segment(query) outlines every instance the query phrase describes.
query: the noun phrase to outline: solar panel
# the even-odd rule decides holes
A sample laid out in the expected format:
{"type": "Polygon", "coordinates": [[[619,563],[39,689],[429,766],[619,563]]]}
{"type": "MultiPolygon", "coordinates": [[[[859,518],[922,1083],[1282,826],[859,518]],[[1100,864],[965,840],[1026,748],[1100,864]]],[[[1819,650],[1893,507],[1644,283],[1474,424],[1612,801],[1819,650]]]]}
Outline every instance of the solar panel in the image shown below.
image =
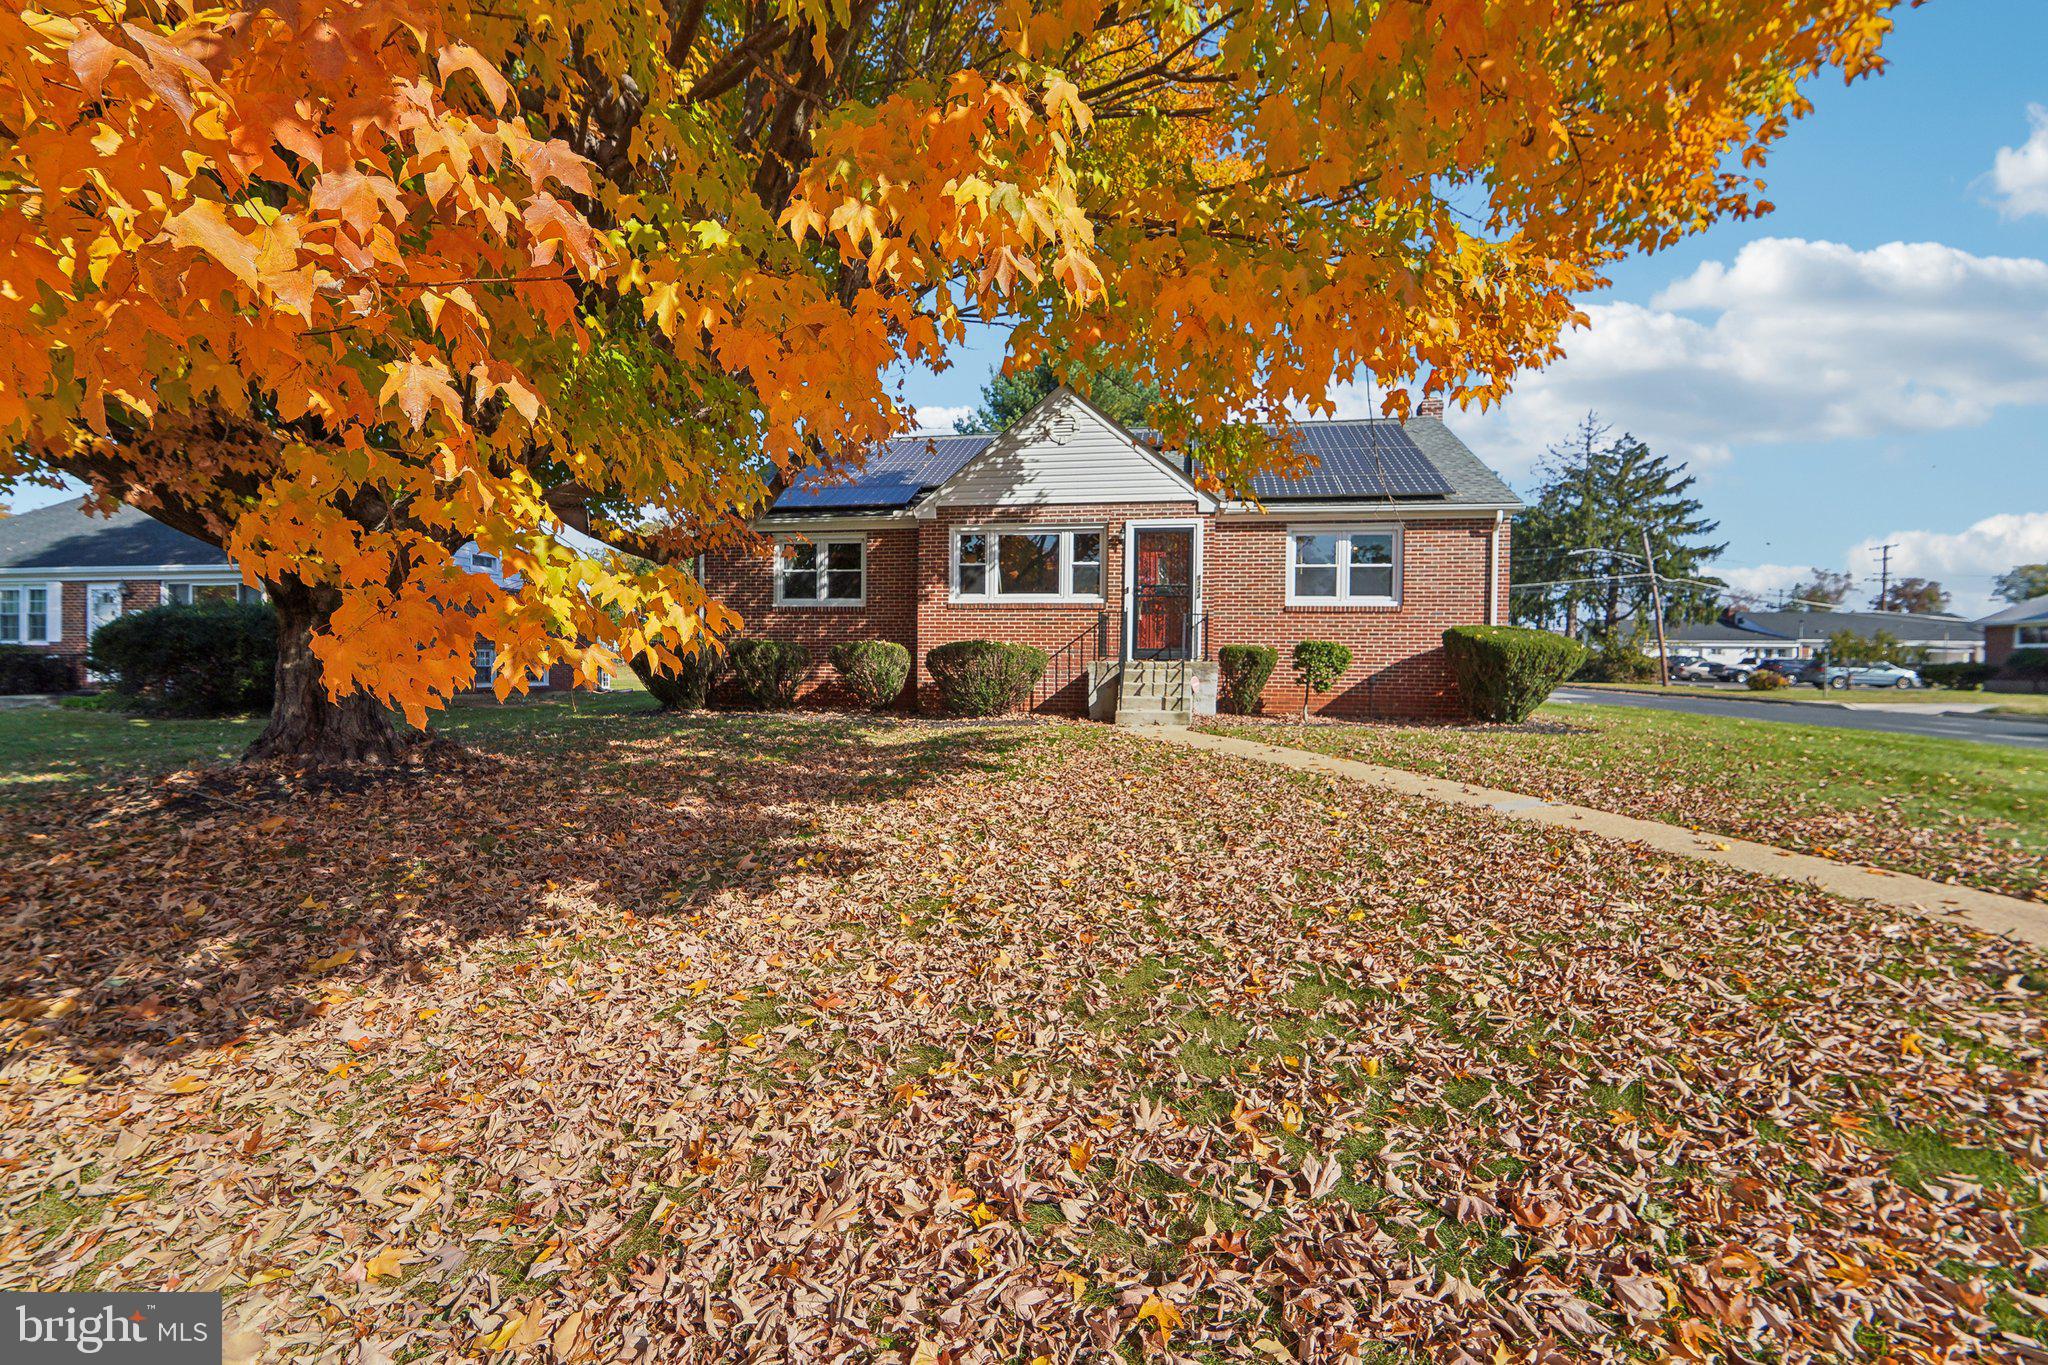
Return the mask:
{"type": "Polygon", "coordinates": [[[1314,462],[1296,477],[1266,472],[1253,477],[1253,492],[1262,500],[1340,497],[1418,497],[1447,495],[1453,488],[1401,426],[1394,421],[1358,420],[1301,425],[1295,429],[1294,451],[1314,462]]]}
{"type": "Polygon", "coordinates": [[[942,484],[995,439],[987,434],[902,437],[886,443],[872,452],[862,468],[839,475],[816,472],[799,479],[775,500],[772,511],[796,511],[835,508],[889,508],[906,506],[924,490],[942,484]]]}

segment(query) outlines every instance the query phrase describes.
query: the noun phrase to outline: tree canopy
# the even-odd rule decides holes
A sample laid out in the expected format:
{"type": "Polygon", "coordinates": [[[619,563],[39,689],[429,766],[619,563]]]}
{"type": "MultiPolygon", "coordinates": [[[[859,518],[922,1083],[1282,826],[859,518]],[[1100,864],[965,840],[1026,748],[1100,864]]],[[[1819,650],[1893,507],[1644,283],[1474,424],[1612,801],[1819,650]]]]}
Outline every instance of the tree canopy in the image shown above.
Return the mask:
{"type": "Polygon", "coordinates": [[[1993,593],[2006,602],[2017,603],[2048,594],[2048,563],[2018,564],[1994,580],[1993,593]]]}
{"type": "MultiPolygon", "coordinates": [[[[1525,368],[1553,359],[1581,292],[1615,259],[1767,207],[1757,172],[1823,71],[1875,72],[1892,0],[1611,0],[1422,0],[1314,5],[1253,0],[1198,9],[1172,0],[583,0],[547,7],[346,0],[303,7],[32,0],[0,19],[0,480],[73,476],[223,547],[269,586],[282,614],[279,710],[324,695],[397,705],[417,720],[468,682],[476,642],[494,642],[501,691],[556,659],[592,680],[617,652],[663,662],[736,623],[682,567],[800,469],[845,463],[908,424],[889,377],[901,364],[942,364],[973,322],[1010,323],[1013,367],[1093,356],[1160,390],[1154,419],[1179,440],[1290,411],[1327,411],[1333,386],[1370,374],[1398,413],[1416,390],[1491,401],[1525,368]],[[584,555],[552,532],[584,510],[630,560],[584,555]],[[505,564],[510,592],[463,572],[452,555],[472,538],[505,564]]],[[[1227,481],[1272,457],[1257,440],[1224,440],[1206,466],[1227,481]]]]}
{"type": "Polygon", "coordinates": [[[1854,587],[1854,578],[1846,572],[1828,570],[1814,566],[1808,578],[1794,584],[1785,591],[1783,608],[1792,611],[1818,611],[1839,607],[1846,602],[1854,587]]]}
{"type": "Polygon", "coordinates": [[[1156,385],[1136,380],[1127,369],[1117,368],[1091,372],[1078,365],[1061,371],[1048,360],[1011,371],[997,369],[983,387],[981,404],[974,413],[956,424],[956,430],[965,433],[1003,432],[1063,383],[1083,393],[1105,415],[1126,426],[1148,425],[1160,395],[1156,385]]]}
{"type": "Polygon", "coordinates": [[[1951,604],[1951,594],[1937,581],[1921,577],[1904,577],[1891,582],[1872,604],[1875,610],[1920,614],[1939,614],[1947,612],[1951,604]]]}

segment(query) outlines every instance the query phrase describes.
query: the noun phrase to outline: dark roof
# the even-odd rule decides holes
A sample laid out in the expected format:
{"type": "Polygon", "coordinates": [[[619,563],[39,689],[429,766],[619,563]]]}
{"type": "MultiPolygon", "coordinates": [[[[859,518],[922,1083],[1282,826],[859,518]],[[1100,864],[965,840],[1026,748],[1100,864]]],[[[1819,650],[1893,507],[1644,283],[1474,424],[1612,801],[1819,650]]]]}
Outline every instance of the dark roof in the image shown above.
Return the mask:
{"type": "Polygon", "coordinates": [[[893,509],[907,506],[924,493],[946,482],[996,438],[991,433],[966,435],[921,435],[891,440],[870,454],[863,468],[835,477],[814,474],[791,485],[772,503],[773,512],[800,512],[893,509]]]}
{"type": "MultiPolygon", "coordinates": [[[[1303,422],[1294,426],[1298,450],[1316,461],[1295,477],[1267,473],[1254,476],[1252,492],[1262,502],[1302,502],[1386,498],[1445,504],[1520,505],[1515,493],[1436,418],[1415,416],[1405,424],[1387,418],[1303,422]]],[[[863,468],[833,477],[814,475],[787,488],[772,504],[772,512],[791,513],[894,510],[909,506],[953,477],[996,439],[993,435],[917,435],[890,441],[871,454],[863,468]]],[[[1128,433],[1142,444],[1158,447],[1157,432],[1135,427],[1128,433]]]]}
{"type": "Polygon", "coordinates": [[[2042,595],[2009,605],[1994,613],[1975,622],[1976,627],[1998,626],[2024,624],[2048,620],[2048,595],[2042,595]]]}
{"type": "Polygon", "coordinates": [[[0,518],[0,569],[41,569],[137,567],[174,564],[183,566],[226,565],[230,562],[222,550],[170,528],[136,508],[120,505],[107,517],[87,514],[83,497],[0,518]]]}
{"type": "Polygon", "coordinates": [[[1754,644],[1776,638],[1759,631],[1739,628],[1716,622],[1704,623],[1689,623],[1666,627],[1666,640],[1673,643],[1708,644],[1754,644]]]}
{"type": "Polygon", "coordinates": [[[1902,643],[1973,643],[1982,640],[1981,628],[1960,617],[1882,612],[1840,611],[1757,611],[1738,613],[1738,624],[1763,633],[1790,639],[1822,640],[1846,630],[1867,638],[1883,630],[1902,643]]]}

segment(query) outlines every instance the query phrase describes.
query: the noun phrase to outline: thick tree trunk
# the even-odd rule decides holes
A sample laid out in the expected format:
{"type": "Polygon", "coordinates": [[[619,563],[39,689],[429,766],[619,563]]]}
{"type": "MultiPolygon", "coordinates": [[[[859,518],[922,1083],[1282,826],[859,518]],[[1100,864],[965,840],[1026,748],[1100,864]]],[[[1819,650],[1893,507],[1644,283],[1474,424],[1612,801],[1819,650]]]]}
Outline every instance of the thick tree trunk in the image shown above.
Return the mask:
{"type": "Polygon", "coordinates": [[[322,664],[311,649],[311,639],[340,602],[338,591],[289,579],[268,586],[278,617],[278,652],[274,706],[269,724],[244,755],[244,761],[282,760],[311,768],[396,762],[418,742],[400,734],[385,708],[373,699],[359,694],[333,700],[324,685],[322,664]]]}

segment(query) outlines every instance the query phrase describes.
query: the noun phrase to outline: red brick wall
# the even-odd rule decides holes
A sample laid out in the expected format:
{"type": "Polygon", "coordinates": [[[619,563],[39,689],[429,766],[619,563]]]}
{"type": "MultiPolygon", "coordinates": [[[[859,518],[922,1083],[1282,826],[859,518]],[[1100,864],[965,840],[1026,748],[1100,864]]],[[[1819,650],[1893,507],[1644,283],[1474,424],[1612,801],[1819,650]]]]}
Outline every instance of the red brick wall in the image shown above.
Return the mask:
{"type": "Polygon", "coordinates": [[[1985,660],[1987,664],[1998,666],[2003,664],[2016,647],[2018,626],[1992,626],[1985,628],[1985,660]]]}
{"type": "Polygon", "coordinates": [[[940,704],[923,656],[941,644],[979,638],[1033,645],[1054,656],[1036,710],[1076,715],[1086,711],[1084,656],[1094,658],[1098,618],[1106,608],[1110,617],[1107,646],[1113,653],[1122,647],[1116,633],[1125,579],[1126,521],[1194,517],[1197,505],[1190,503],[1094,504],[1035,507],[948,507],[918,526],[920,563],[932,566],[920,579],[917,621],[919,648],[913,667],[922,709],[935,710],[940,704]],[[951,542],[955,529],[974,526],[1048,526],[1103,530],[1103,603],[955,602],[951,600],[951,542]],[[1090,637],[1085,647],[1066,648],[1083,635],[1090,637]]]}
{"type": "MultiPolygon", "coordinates": [[[[1403,528],[1402,603],[1397,607],[1290,607],[1286,605],[1286,515],[1205,519],[1203,531],[1203,600],[1210,652],[1227,643],[1269,643],[1283,656],[1263,701],[1268,711],[1289,712],[1301,703],[1287,660],[1295,644],[1307,638],[1335,640],[1353,649],[1353,667],[1314,708],[1325,715],[1454,717],[1460,710],[1441,642],[1444,628],[1485,622],[1491,517],[1411,522],[1403,528]]],[[[1105,528],[1104,579],[1110,651],[1119,650],[1127,521],[1193,517],[1191,504],[947,508],[911,526],[867,532],[867,602],[863,608],[775,608],[772,601],[771,552],[712,555],[705,571],[710,592],[742,615],[747,635],[803,642],[815,660],[801,698],[824,705],[841,700],[826,653],[840,639],[881,638],[903,643],[913,654],[912,689],[921,709],[936,710],[939,701],[923,656],[940,644],[979,637],[1030,644],[1054,653],[1095,628],[1100,607],[1092,603],[954,603],[950,597],[951,536],[959,527],[1030,525],[1105,528]]],[[[1048,682],[1059,685],[1038,709],[1073,714],[1085,708],[1085,684],[1076,650],[1055,664],[1048,682]]],[[[1505,611],[1510,546],[1503,526],[1495,560],[1501,611],[1505,611]]]]}
{"type": "MultiPolygon", "coordinates": [[[[85,658],[87,647],[86,611],[88,586],[112,581],[97,577],[91,581],[69,580],[61,582],[60,641],[47,646],[32,644],[27,646],[63,659],[71,664],[75,678],[82,685],[85,680],[85,658]]],[[[124,613],[162,605],[162,584],[155,580],[131,580],[122,582],[124,613]]],[[[32,583],[11,583],[7,586],[25,588],[38,585],[32,583]]]]}
{"type": "Polygon", "coordinates": [[[861,607],[775,607],[773,595],[773,547],[766,537],[756,549],[723,551],[706,556],[705,577],[708,593],[740,614],[747,636],[797,642],[811,650],[811,669],[799,693],[801,701],[830,704],[848,701],[828,656],[832,646],[843,641],[880,638],[904,645],[917,662],[917,578],[918,530],[911,525],[856,533],[819,531],[819,536],[865,535],[865,605],[861,607]]]}
{"type": "MultiPolygon", "coordinates": [[[[1298,607],[1286,605],[1286,516],[1221,518],[1212,523],[1205,553],[1211,650],[1230,643],[1267,644],[1279,650],[1281,660],[1262,698],[1266,711],[1297,711],[1302,699],[1289,662],[1293,646],[1309,638],[1346,644],[1354,653],[1350,670],[1311,709],[1324,715],[1454,717],[1461,709],[1440,639],[1450,626],[1485,622],[1488,543],[1495,529],[1492,519],[1411,521],[1404,526],[1401,551],[1401,603],[1391,607],[1298,607]]],[[[1500,562],[1506,563],[1504,535],[1500,562]]]]}

